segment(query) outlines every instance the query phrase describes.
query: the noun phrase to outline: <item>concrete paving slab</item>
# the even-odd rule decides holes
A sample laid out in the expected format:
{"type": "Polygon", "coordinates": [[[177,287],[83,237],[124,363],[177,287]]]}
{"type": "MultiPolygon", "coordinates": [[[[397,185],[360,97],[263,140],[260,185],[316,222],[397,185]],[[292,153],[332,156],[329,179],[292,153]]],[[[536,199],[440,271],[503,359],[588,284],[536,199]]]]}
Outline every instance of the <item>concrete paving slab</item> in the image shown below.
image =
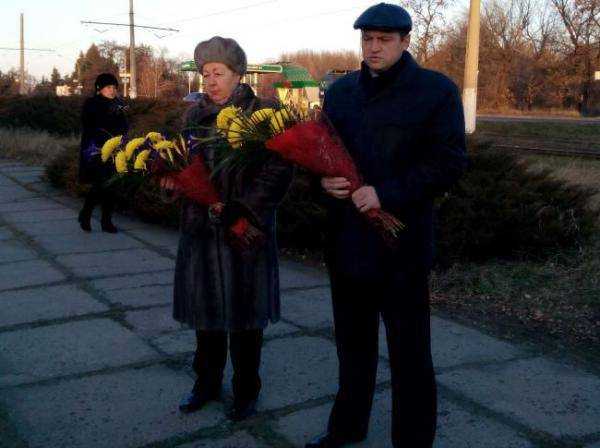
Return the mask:
{"type": "Polygon", "coordinates": [[[25,170],[23,171],[13,171],[9,173],[10,177],[16,180],[20,183],[26,184],[43,181],[44,171],[42,170],[25,170]]]}
{"type": "Polygon", "coordinates": [[[262,448],[266,448],[272,445],[266,445],[256,440],[256,439],[246,432],[236,432],[231,436],[226,438],[201,440],[176,447],[177,448],[262,448]]]}
{"type": "MultiPolygon", "coordinates": [[[[468,363],[474,363],[509,360],[526,354],[525,351],[516,346],[484,334],[478,331],[454,322],[433,316],[431,320],[431,339],[433,360],[436,368],[446,368],[468,363]]],[[[379,344],[380,356],[389,357],[383,321],[380,325],[379,344]]]]}
{"type": "Polygon", "coordinates": [[[32,165],[28,165],[21,163],[17,162],[11,163],[10,162],[0,166],[0,172],[8,176],[12,176],[16,174],[27,172],[43,172],[45,168],[38,166],[32,165]]]}
{"type": "Polygon", "coordinates": [[[190,389],[192,381],[185,373],[177,372],[161,366],[70,380],[51,385],[37,386],[3,392],[0,400],[10,411],[10,417],[15,423],[18,433],[31,448],[59,447],[64,448],[115,448],[140,446],[172,437],[183,435],[218,424],[224,417],[222,403],[211,403],[200,412],[187,415],[181,414],[177,408],[178,400],[190,389]]]}
{"type": "Polygon", "coordinates": [[[22,187],[9,185],[10,186],[0,186],[0,203],[9,203],[20,200],[33,198],[36,197],[40,197],[39,193],[32,191],[30,191],[22,187]]]}
{"type": "MultiPolygon", "coordinates": [[[[535,446],[511,428],[493,421],[483,416],[473,414],[441,398],[439,402],[439,409],[438,428],[434,448],[531,448],[535,446]]],[[[298,447],[303,447],[306,442],[315,436],[325,431],[332,403],[299,411],[280,419],[273,425],[274,429],[298,447]]],[[[376,395],[374,400],[368,437],[363,442],[345,445],[349,448],[391,448],[391,391],[387,390],[376,395]]]]}
{"type": "Polygon", "coordinates": [[[62,208],[64,206],[50,199],[41,197],[29,199],[4,203],[0,203],[0,214],[7,212],[17,212],[30,211],[49,210],[62,208]]]}
{"type": "Polygon", "coordinates": [[[174,262],[170,259],[159,255],[152,251],[145,249],[132,249],[118,252],[90,253],[88,254],[66,255],[58,256],[57,261],[72,270],[76,275],[87,278],[101,276],[106,276],[120,274],[132,274],[153,271],[165,270],[174,267],[174,262]]]}
{"type": "Polygon", "coordinates": [[[52,377],[85,372],[147,360],[156,357],[156,352],[148,346],[136,335],[115,322],[107,319],[95,319],[87,321],[80,321],[50,326],[0,333],[0,385],[11,385],[30,382],[52,377]]]}
{"type": "Polygon", "coordinates": [[[55,268],[48,262],[41,260],[29,260],[3,264],[0,270],[0,291],[8,289],[40,285],[52,282],[60,281],[66,279],[65,275],[55,268]]]}
{"type": "Polygon", "coordinates": [[[64,194],[54,195],[52,196],[52,200],[62,205],[66,206],[75,210],[80,210],[83,204],[83,199],[69,195],[62,193],[64,194]]]}
{"type": "Polygon", "coordinates": [[[314,329],[317,328],[329,327],[333,325],[333,318],[329,287],[321,287],[312,289],[286,291],[282,293],[281,298],[282,316],[287,320],[297,325],[314,329]]]}
{"type": "Polygon", "coordinates": [[[282,289],[293,288],[303,288],[327,285],[329,285],[329,279],[325,270],[312,267],[287,259],[282,259],[280,262],[280,285],[282,289]]]}
{"type": "Polygon", "coordinates": [[[196,339],[195,330],[189,329],[165,334],[155,337],[152,341],[156,346],[160,350],[168,355],[174,355],[184,353],[194,352],[196,348],[196,339]]]}
{"type": "Polygon", "coordinates": [[[34,237],[35,242],[39,244],[45,250],[55,255],[59,255],[94,252],[104,252],[112,250],[118,250],[142,247],[142,243],[122,233],[112,234],[101,232],[86,233],[85,231],[73,234],[55,235],[38,235],[34,237]]]}
{"type": "Polygon", "coordinates": [[[144,287],[165,286],[172,286],[174,279],[174,273],[173,269],[157,272],[109,277],[105,278],[92,280],[90,282],[95,288],[104,292],[125,289],[132,289],[144,287]]]}
{"type": "Polygon", "coordinates": [[[44,181],[40,181],[36,182],[27,183],[27,187],[42,194],[50,196],[59,195],[63,195],[64,191],[55,187],[44,181]]]}
{"type": "Polygon", "coordinates": [[[9,178],[4,175],[1,175],[0,173],[0,187],[4,186],[7,187],[13,187],[18,185],[16,182],[9,178]]]}
{"type": "Polygon", "coordinates": [[[154,336],[166,332],[187,329],[187,326],[184,326],[172,318],[172,311],[171,307],[161,307],[144,310],[134,311],[127,312],[125,318],[127,322],[133,326],[135,332],[145,337],[154,336]]]}
{"type": "Polygon", "coordinates": [[[61,285],[50,287],[41,287],[0,293],[0,306],[2,310],[0,314],[0,326],[7,326],[34,322],[42,320],[58,319],[100,312],[108,311],[108,307],[93,299],[90,295],[73,285],[61,285]]]}
{"type": "Polygon", "coordinates": [[[3,218],[10,223],[38,223],[59,220],[77,220],[78,214],[71,209],[60,206],[52,209],[42,210],[31,210],[11,212],[6,212],[2,213],[3,218]]]}
{"type": "MultiPolygon", "coordinates": [[[[43,222],[37,222],[19,223],[18,227],[20,230],[33,237],[38,236],[69,235],[74,235],[78,233],[83,233],[76,219],[68,219],[64,220],[54,220],[43,222]]],[[[98,222],[92,220],[93,233],[99,232],[100,226],[98,222]]]]}
{"type": "Polygon", "coordinates": [[[558,437],[568,436],[579,437],[598,432],[600,419],[600,378],[576,368],[540,357],[532,359],[509,362],[501,365],[490,365],[478,368],[465,368],[443,374],[438,377],[439,382],[496,411],[511,417],[529,427],[545,431],[558,437]]]}
{"type": "Polygon", "coordinates": [[[15,236],[11,230],[6,227],[0,227],[0,241],[3,241],[13,239],[15,236]]]}
{"type": "Polygon", "coordinates": [[[173,248],[177,248],[179,240],[179,232],[175,229],[147,225],[149,226],[142,228],[138,228],[130,230],[127,233],[132,236],[155,246],[173,248]]]}
{"type": "MultiPolygon", "coordinates": [[[[119,229],[123,231],[129,231],[135,229],[145,229],[152,225],[147,223],[146,223],[137,218],[126,215],[119,213],[115,213],[112,218],[113,222],[117,227],[119,229]]],[[[101,215],[101,211],[99,207],[94,210],[93,215],[96,219],[100,220],[101,215]]]]}
{"type": "Polygon", "coordinates": [[[104,291],[103,295],[108,301],[117,306],[136,307],[141,307],[155,305],[168,305],[173,303],[173,285],[165,286],[151,286],[136,288],[130,288],[119,290],[104,291]]]}
{"type": "MultiPolygon", "coordinates": [[[[261,375],[266,383],[259,404],[259,409],[273,409],[300,403],[336,393],[337,389],[338,367],[336,351],[334,344],[326,339],[302,336],[277,339],[266,342],[263,348],[261,375]]],[[[389,369],[384,363],[380,363],[378,371],[378,382],[389,380],[389,369]]]]}
{"type": "Polygon", "coordinates": [[[38,254],[32,249],[18,241],[10,240],[8,241],[0,241],[0,263],[10,263],[18,261],[26,260],[30,260],[38,257],[38,254]]]}
{"type": "MultiPolygon", "coordinates": [[[[191,329],[185,329],[185,330],[169,333],[158,336],[153,339],[153,343],[162,351],[169,355],[194,352],[196,348],[196,341],[195,330],[191,329]]],[[[298,331],[297,327],[281,322],[268,326],[264,333],[265,339],[279,338],[298,331]]],[[[188,328],[185,325],[181,328],[188,328]]]]}
{"type": "Polygon", "coordinates": [[[300,331],[300,329],[293,325],[281,321],[274,324],[269,324],[264,332],[264,338],[273,338],[285,336],[300,331]]]}
{"type": "Polygon", "coordinates": [[[0,171],[12,172],[17,171],[42,171],[46,169],[41,165],[29,164],[17,160],[7,159],[3,159],[7,162],[0,166],[0,171]]]}

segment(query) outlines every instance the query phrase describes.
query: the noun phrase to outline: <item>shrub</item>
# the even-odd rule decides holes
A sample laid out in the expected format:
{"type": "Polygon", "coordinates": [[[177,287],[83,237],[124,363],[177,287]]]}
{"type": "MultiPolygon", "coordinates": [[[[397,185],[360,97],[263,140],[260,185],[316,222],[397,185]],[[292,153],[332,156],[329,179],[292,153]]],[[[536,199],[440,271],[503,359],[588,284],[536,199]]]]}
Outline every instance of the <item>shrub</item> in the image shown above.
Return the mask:
{"type": "MultiPolygon", "coordinates": [[[[590,188],[574,185],[553,178],[550,170],[531,170],[529,164],[510,154],[494,151],[481,144],[470,143],[470,166],[464,177],[437,205],[436,223],[438,262],[445,266],[455,261],[480,261],[493,258],[540,258],[562,249],[581,245],[595,231],[600,212],[589,204],[596,191],[590,188]]],[[[319,250],[324,240],[325,212],[319,201],[319,194],[314,187],[312,177],[305,172],[298,170],[291,188],[279,211],[278,230],[281,246],[285,248],[319,250]]],[[[121,205],[134,211],[146,220],[176,225],[178,218],[177,205],[161,203],[157,187],[151,183],[145,183],[135,194],[123,187],[119,195],[121,205]]],[[[77,148],[69,148],[47,166],[48,177],[55,186],[63,187],[75,192],[82,191],[77,184],[77,148]]]]}
{"type": "Polygon", "coordinates": [[[591,188],[567,183],[552,177],[552,171],[547,169],[532,170],[529,163],[511,154],[490,149],[487,145],[472,143],[470,154],[470,167],[465,175],[447,196],[439,204],[436,229],[437,235],[438,259],[446,263],[455,260],[482,260],[497,257],[528,258],[540,258],[555,250],[579,245],[589,237],[596,228],[599,214],[591,205],[593,196],[598,192],[591,188]]]}
{"type": "MultiPolygon", "coordinates": [[[[24,127],[39,131],[44,131],[57,136],[79,135],[81,131],[81,111],[85,97],[80,96],[58,97],[50,95],[33,96],[0,97],[0,127],[20,128],[24,127]]],[[[142,98],[133,100],[127,99],[126,102],[129,106],[127,113],[130,126],[130,135],[140,135],[152,130],[164,133],[171,136],[179,132],[183,124],[183,117],[190,104],[180,101],[142,98]]]]}
{"type": "Polygon", "coordinates": [[[46,95],[35,96],[4,97],[0,101],[0,127],[25,127],[35,130],[46,131],[54,135],[67,136],[80,133],[80,113],[84,98],[79,96],[61,97],[46,95]]]}

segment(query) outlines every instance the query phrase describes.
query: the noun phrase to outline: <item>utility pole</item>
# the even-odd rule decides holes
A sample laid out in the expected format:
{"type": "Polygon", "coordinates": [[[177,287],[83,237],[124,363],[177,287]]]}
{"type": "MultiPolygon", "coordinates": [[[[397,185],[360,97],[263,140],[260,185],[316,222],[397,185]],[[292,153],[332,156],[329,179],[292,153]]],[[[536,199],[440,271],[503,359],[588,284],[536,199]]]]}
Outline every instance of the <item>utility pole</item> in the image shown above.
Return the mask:
{"type": "Polygon", "coordinates": [[[22,12],[20,15],[20,79],[19,92],[22,96],[26,94],[25,75],[25,59],[24,52],[25,54],[24,37],[24,15],[22,12]]]}
{"type": "Polygon", "coordinates": [[[480,0],[470,0],[470,8],[466,50],[464,79],[463,96],[463,104],[465,115],[465,130],[467,134],[471,134],[475,132],[476,126],[477,100],[478,67],[479,51],[480,17],[480,0]]]}
{"type": "Polygon", "coordinates": [[[135,53],[135,36],[134,27],[135,29],[134,21],[133,0],[129,0],[130,11],[129,14],[130,38],[130,98],[137,98],[136,66],[135,53]]]}
{"type": "Polygon", "coordinates": [[[19,51],[20,58],[19,71],[19,94],[26,94],[27,92],[26,88],[25,69],[25,51],[46,52],[54,52],[54,50],[50,49],[25,48],[24,41],[24,15],[22,12],[20,15],[20,45],[18,48],[10,47],[0,47],[0,50],[7,51],[19,51]]]}

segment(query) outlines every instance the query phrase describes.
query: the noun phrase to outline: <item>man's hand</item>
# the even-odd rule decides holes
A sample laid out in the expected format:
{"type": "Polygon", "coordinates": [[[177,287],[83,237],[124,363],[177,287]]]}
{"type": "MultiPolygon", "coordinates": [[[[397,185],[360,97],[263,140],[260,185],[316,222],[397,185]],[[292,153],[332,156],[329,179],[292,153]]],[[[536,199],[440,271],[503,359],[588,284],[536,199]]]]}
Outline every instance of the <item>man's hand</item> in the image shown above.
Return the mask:
{"type": "Polygon", "coordinates": [[[342,177],[325,177],[321,179],[321,184],[327,194],[335,198],[340,199],[345,199],[350,196],[350,192],[348,188],[350,187],[350,182],[346,178],[342,177]]]}
{"type": "Polygon", "coordinates": [[[381,205],[378,196],[374,187],[370,186],[363,186],[355,191],[352,195],[352,200],[355,205],[360,212],[364,213],[372,209],[380,209],[381,205]]]}

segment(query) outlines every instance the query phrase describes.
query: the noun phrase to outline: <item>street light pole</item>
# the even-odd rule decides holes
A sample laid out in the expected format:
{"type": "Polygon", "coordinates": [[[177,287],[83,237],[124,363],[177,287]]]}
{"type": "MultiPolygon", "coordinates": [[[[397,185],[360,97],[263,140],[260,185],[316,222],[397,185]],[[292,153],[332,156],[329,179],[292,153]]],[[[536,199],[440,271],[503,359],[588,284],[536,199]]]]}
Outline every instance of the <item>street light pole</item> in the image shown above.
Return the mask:
{"type": "Polygon", "coordinates": [[[480,0],[470,0],[470,8],[468,28],[465,64],[463,95],[463,104],[465,115],[465,130],[467,134],[471,134],[475,132],[476,126],[477,98],[478,67],[479,53],[480,15],[480,0]]]}

